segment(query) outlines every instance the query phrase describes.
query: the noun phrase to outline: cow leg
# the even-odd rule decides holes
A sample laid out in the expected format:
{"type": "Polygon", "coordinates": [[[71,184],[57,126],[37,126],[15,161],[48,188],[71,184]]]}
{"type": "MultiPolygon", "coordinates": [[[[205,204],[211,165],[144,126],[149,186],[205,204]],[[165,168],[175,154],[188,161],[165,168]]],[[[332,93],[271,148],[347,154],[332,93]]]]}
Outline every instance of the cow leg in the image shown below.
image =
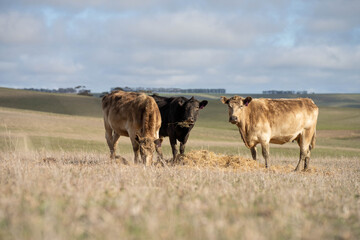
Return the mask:
{"type": "Polygon", "coordinates": [[[185,147],[186,143],[182,143],[181,141],[180,146],[180,154],[183,155],[185,151],[185,147]]]}
{"type": "Polygon", "coordinates": [[[116,151],[118,140],[119,142],[120,135],[114,132],[113,136],[111,137],[113,137],[112,141],[113,145],[113,148],[114,158],[116,158],[116,151]]]}
{"type": "Polygon", "coordinates": [[[162,166],[166,166],[165,165],[163,158],[163,154],[161,146],[161,144],[163,141],[163,137],[160,137],[160,145],[157,145],[155,146],[157,154],[158,154],[157,159],[156,165],[157,164],[160,162],[162,166]]]}
{"type": "Polygon", "coordinates": [[[304,158],[305,157],[303,152],[302,151],[301,149],[300,151],[300,155],[298,163],[294,171],[298,171],[299,169],[300,164],[301,162],[304,158]]]}
{"type": "Polygon", "coordinates": [[[302,160],[304,160],[304,170],[307,170],[309,166],[310,158],[310,143],[313,135],[311,130],[305,130],[303,134],[300,136],[298,141],[300,148],[300,156],[299,161],[295,169],[295,171],[298,171],[302,160]]]}
{"type": "Polygon", "coordinates": [[[140,149],[139,144],[135,142],[136,143],[133,143],[134,159],[134,164],[135,164],[139,163],[140,149]]]}
{"type": "Polygon", "coordinates": [[[172,150],[173,157],[172,161],[173,165],[175,163],[178,151],[176,147],[176,138],[170,138],[170,142],[172,150]]]}
{"type": "Polygon", "coordinates": [[[309,165],[310,159],[310,150],[306,149],[300,149],[300,155],[298,163],[294,171],[298,171],[299,169],[299,165],[300,167],[301,161],[305,160],[304,161],[304,170],[307,170],[309,165]]]}
{"type": "Polygon", "coordinates": [[[262,149],[262,154],[265,160],[265,167],[268,168],[269,152],[269,143],[265,142],[266,143],[261,143],[262,149]]]}
{"type": "Polygon", "coordinates": [[[310,150],[307,157],[305,157],[304,166],[304,171],[306,171],[308,169],[310,161],[310,150]]]}
{"type": "Polygon", "coordinates": [[[180,156],[178,156],[178,161],[181,162],[183,158],[185,152],[185,148],[187,141],[189,137],[189,132],[185,137],[183,141],[184,142],[180,142],[180,156]]]}
{"type": "Polygon", "coordinates": [[[106,132],[105,136],[110,152],[110,157],[111,159],[115,159],[115,152],[113,143],[112,139],[112,135],[111,134],[113,133],[110,133],[106,132]]]}
{"type": "Polygon", "coordinates": [[[105,123],[105,136],[110,152],[110,158],[113,159],[115,158],[115,152],[113,140],[113,131],[109,125],[105,123]]]}
{"type": "Polygon", "coordinates": [[[303,158],[302,149],[301,151],[302,147],[301,149],[302,145],[302,134],[300,134],[296,139],[297,142],[300,148],[300,154],[298,163],[295,169],[294,170],[294,171],[298,171],[299,169],[300,164],[303,158]]]}
{"type": "Polygon", "coordinates": [[[250,148],[251,152],[251,153],[253,160],[256,160],[257,150],[255,145],[254,147],[250,148]]]}
{"type": "Polygon", "coordinates": [[[183,142],[180,143],[180,154],[183,155],[185,151],[185,146],[189,137],[189,132],[185,137],[183,141],[183,142]]]}
{"type": "Polygon", "coordinates": [[[310,161],[311,146],[315,132],[315,129],[307,129],[306,131],[305,129],[304,139],[305,137],[304,143],[305,147],[304,145],[306,151],[305,152],[304,169],[305,172],[308,169],[310,161]]]}
{"type": "Polygon", "coordinates": [[[134,164],[137,164],[139,162],[140,148],[139,144],[138,143],[135,139],[135,134],[129,134],[132,144],[134,153],[134,164]]]}
{"type": "Polygon", "coordinates": [[[158,155],[158,160],[161,159],[162,161],[163,157],[163,154],[161,146],[161,144],[163,141],[163,137],[160,137],[160,144],[156,144],[155,147],[156,151],[158,155]]]}
{"type": "Polygon", "coordinates": [[[176,160],[178,164],[179,163],[181,162],[184,155],[185,149],[185,147],[186,143],[180,142],[180,148],[179,146],[180,154],[176,156],[176,160]]]}

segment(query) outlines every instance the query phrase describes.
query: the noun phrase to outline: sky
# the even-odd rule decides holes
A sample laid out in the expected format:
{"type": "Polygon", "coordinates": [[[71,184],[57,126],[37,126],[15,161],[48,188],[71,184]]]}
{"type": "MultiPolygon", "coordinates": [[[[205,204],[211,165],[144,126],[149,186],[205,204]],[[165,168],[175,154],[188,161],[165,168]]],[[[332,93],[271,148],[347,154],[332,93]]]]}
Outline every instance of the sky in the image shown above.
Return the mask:
{"type": "Polygon", "coordinates": [[[14,88],[44,88],[55,89],[82,85],[94,92],[109,91],[112,87],[225,88],[228,93],[260,93],[264,90],[304,90],[317,93],[360,93],[360,0],[308,0],[304,1],[284,0],[257,1],[253,0],[122,0],[1,0],[0,5],[0,86],[14,88]]]}

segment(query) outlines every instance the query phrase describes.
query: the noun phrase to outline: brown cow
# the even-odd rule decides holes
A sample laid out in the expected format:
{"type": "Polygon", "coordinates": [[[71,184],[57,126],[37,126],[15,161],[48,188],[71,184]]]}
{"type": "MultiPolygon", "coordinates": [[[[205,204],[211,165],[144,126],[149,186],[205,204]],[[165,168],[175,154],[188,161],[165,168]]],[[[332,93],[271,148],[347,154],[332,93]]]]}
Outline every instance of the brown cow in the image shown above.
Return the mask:
{"type": "MultiPolygon", "coordinates": [[[[159,109],[154,99],[142,93],[127,92],[119,91],[115,91],[102,97],[102,106],[104,115],[105,135],[110,151],[110,157],[115,158],[116,147],[120,136],[125,136],[130,137],[135,155],[134,163],[138,163],[140,153],[142,161],[145,165],[150,165],[152,162],[153,153],[155,149],[155,145],[161,145],[159,138],[159,130],[161,126],[161,117],[159,109]]],[[[156,150],[162,151],[156,147],[156,150]]]]}
{"type": "Polygon", "coordinates": [[[244,98],[239,96],[234,96],[230,98],[221,97],[221,102],[228,105],[229,113],[229,122],[236,124],[246,147],[250,149],[253,159],[256,160],[256,145],[260,143],[262,147],[262,153],[265,160],[265,166],[268,167],[269,151],[269,143],[282,144],[296,140],[300,147],[300,159],[294,171],[298,171],[300,163],[304,159],[304,171],[309,167],[310,157],[310,152],[315,146],[316,127],[318,114],[318,108],[312,100],[307,98],[289,99],[253,99],[249,97],[244,98]]]}

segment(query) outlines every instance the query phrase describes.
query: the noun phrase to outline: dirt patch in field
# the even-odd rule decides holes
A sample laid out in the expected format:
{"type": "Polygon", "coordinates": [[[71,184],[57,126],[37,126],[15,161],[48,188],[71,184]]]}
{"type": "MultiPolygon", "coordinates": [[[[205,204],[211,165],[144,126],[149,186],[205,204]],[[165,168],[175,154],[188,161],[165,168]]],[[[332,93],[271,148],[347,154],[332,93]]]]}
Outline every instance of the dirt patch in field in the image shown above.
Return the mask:
{"type": "MultiPolygon", "coordinates": [[[[230,170],[251,171],[267,171],[272,172],[287,173],[294,172],[294,166],[290,165],[273,165],[266,169],[264,164],[262,164],[257,161],[247,158],[242,157],[238,155],[232,155],[218,154],[210,151],[204,150],[199,150],[195,151],[191,151],[185,155],[182,161],[185,166],[192,167],[196,167],[215,168],[217,169],[222,168],[230,170]]],[[[299,173],[315,173],[328,175],[332,174],[330,172],[319,169],[316,167],[312,167],[306,171],[299,171],[299,173]]]]}

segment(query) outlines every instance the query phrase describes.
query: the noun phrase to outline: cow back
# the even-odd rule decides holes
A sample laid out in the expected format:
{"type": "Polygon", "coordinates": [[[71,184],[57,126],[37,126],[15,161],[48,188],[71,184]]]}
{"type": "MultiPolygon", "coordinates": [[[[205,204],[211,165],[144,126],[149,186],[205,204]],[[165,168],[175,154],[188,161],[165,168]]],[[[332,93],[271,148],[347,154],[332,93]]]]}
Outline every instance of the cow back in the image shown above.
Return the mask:
{"type": "Polygon", "coordinates": [[[102,104],[104,114],[104,118],[115,131],[119,133],[126,132],[130,129],[137,132],[142,136],[152,135],[154,137],[156,130],[160,128],[161,120],[160,112],[154,99],[143,93],[126,92],[120,91],[115,91],[103,97],[102,104]]]}
{"type": "Polygon", "coordinates": [[[306,122],[307,118],[313,118],[318,112],[318,108],[312,100],[307,98],[299,98],[297,99],[254,99],[250,104],[247,113],[249,117],[250,122],[256,122],[260,121],[269,122],[271,127],[279,125],[285,125],[295,121],[298,122],[306,122]]]}

